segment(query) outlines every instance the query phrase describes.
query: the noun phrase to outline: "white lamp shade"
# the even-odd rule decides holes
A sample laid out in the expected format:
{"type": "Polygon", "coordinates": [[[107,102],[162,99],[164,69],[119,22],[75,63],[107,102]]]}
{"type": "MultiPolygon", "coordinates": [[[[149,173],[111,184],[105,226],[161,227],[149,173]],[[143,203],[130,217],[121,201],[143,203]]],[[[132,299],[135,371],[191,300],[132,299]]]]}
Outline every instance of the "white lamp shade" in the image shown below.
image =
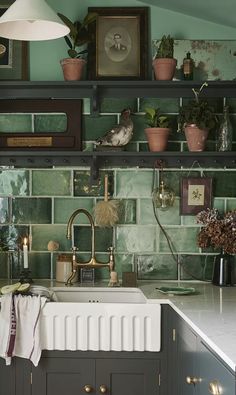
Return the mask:
{"type": "Polygon", "coordinates": [[[62,37],[68,34],[70,30],[62,21],[49,5],[43,0],[16,0],[6,11],[0,18],[0,36],[10,39],[29,41],[51,40],[62,37]]]}

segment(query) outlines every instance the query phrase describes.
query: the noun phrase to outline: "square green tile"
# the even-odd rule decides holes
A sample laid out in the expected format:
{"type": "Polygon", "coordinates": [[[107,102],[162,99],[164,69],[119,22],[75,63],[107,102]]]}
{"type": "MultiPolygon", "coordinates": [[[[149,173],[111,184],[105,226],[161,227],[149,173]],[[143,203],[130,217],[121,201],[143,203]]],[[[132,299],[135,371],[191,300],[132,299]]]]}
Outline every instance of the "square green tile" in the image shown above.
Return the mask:
{"type": "MultiPolygon", "coordinates": [[[[192,227],[183,227],[169,228],[169,227],[165,229],[173,245],[176,252],[198,252],[199,249],[197,245],[197,235],[199,230],[196,226],[196,228],[192,227]]],[[[164,232],[160,232],[160,243],[159,248],[160,252],[170,252],[170,250],[166,239],[163,233],[164,232]]]]}
{"type": "Polygon", "coordinates": [[[67,129],[67,118],[66,114],[61,113],[59,114],[35,114],[34,119],[34,129],[36,133],[47,133],[45,132],[61,133],[65,132],[67,129]]]}
{"type": "MultiPolygon", "coordinates": [[[[174,205],[167,210],[168,211],[163,211],[159,209],[155,209],[157,215],[162,225],[179,225],[180,223],[179,206],[179,200],[178,198],[174,200],[174,205]]],[[[140,199],[140,213],[139,224],[143,224],[145,225],[152,224],[157,224],[157,223],[154,212],[153,206],[152,199],[140,199]]]]}
{"type": "Polygon", "coordinates": [[[29,256],[29,269],[31,270],[31,274],[33,279],[48,279],[50,278],[51,268],[51,258],[49,253],[44,253],[46,254],[40,253],[30,253],[29,256]]]}
{"type": "Polygon", "coordinates": [[[141,255],[136,255],[135,260],[138,275],[138,279],[143,280],[147,279],[150,280],[177,280],[178,276],[177,264],[171,255],[143,255],[139,254],[141,255]]]}
{"type": "MultiPolygon", "coordinates": [[[[235,199],[233,198],[231,199],[227,199],[227,207],[226,211],[229,211],[236,210],[236,197],[235,199]]],[[[220,211],[223,212],[223,210],[220,211]]]]}
{"type": "MultiPolygon", "coordinates": [[[[87,252],[87,251],[91,252],[91,227],[89,226],[75,226],[74,229],[74,240],[76,247],[78,247],[79,251],[87,252]]],[[[107,252],[108,248],[109,247],[113,245],[113,228],[100,228],[96,227],[95,230],[95,252],[107,252]]]]}
{"type": "Polygon", "coordinates": [[[134,254],[123,254],[117,253],[119,254],[115,254],[115,272],[116,270],[120,279],[121,279],[122,275],[122,272],[133,271],[134,267],[134,254]]]}
{"type": "Polygon", "coordinates": [[[153,173],[151,169],[146,171],[142,170],[125,170],[123,171],[117,171],[116,178],[116,196],[119,198],[128,198],[147,197],[151,197],[151,190],[153,173]]]}
{"type": "Polygon", "coordinates": [[[0,114],[0,135],[2,133],[1,132],[8,133],[17,133],[28,132],[28,133],[32,132],[32,115],[30,114],[22,114],[18,113],[20,114],[0,114]]]}
{"type": "Polygon", "coordinates": [[[72,241],[67,239],[66,236],[66,225],[33,225],[32,228],[32,251],[48,251],[47,247],[49,241],[53,240],[59,243],[59,250],[62,251],[70,251],[72,246],[72,241]]]}
{"type": "Polygon", "coordinates": [[[207,178],[208,177],[212,177],[213,179],[213,196],[216,197],[235,197],[236,195],[236,171],[220,171],[214,170],[216,171],[206,171],[204,172],[207,178]]]}
{"type": "Polygon", "coordinates": [[[181,181],[183,177],[201,177],[201,173],[199,171],[191,170],[191,169],[187,171],[169,171],[164,170],[163,173],[163,180],[166,185],[167,186],[172,189],[176,196],[180,196],[181,186],[181,181]]]}
{"type": "Polygon", "coordinates": [[[95,140],[101,137],[115,125],[116,125],[118,121],[116,115],[108,115],[98,116],[96,117],[92,116],[84,115],[82,124],[83,130],[83,140],[95,140]]]}
{"type": "Polygon", "coordinates": [[[40,224],[46,223],[45,224],[51,223],[52,214],[51,211],[51,207],[52,203],[50,198],[15,198],[13,201],[12,210],[13,222],[16,223],[33,224],[31,223],[40,224]]]}
{"type": "Polygon", "coordinates": [[[134,199],[123,199],[119,201],[119,208],[118,213],[119,217],[118,224],[135,224],[136,222],[136,200],[134,199]]]}
{"type": "Polygon", "coordinates": [[[90,183],[92,182],[89,171],[81,170],[78,170],[74,171],[74,196],[90,196],[99,197],[99,196],[103,197],[104,195],[104,179],[105,173],[108,174],[108,192],[110,197],[114,196],[113,195],[114,187],[114,182],[113,180],[114,176],[113,171],[100,171],[99,178],[97,182],[95,183],[90,183]]]}
{"type": "Polygon", "coordinates": [[[71,172],[68,170],[32,170],[32,195],[47,196],[67,196],[71,195],[71,172]]]}
{"type": "Polygon", "coordinates": [[[156,251],[156,246],[159,240],[159,231],[156,226],[151,227],[145,226],[117,226],[116,249],[116,253],[127,253],[148,252],[152,252],[156,251]]]}
{"type": "Polygon", "coordinates": [[[100,108],[100,112],[105,113],[115,113],[113,112],[120,113],[123,109],[130,108],[132,112],[136,112],[137,110],[137,99],[122,98],[122,99],[109,98],[105,98],[101,100],[100,108]]]}
{"type": "Polygon", "coordinates": [[[5,197],[0,197],[0,224],[4,224],[8,222],[9,222],[10,217],[11,213],[9,211],[9,198],[5,197]]]}
{"type": "Polygon", "coordinates": [[[140,111],[144,112],[147,107],[159,108],[161,112],[170,113],[178,113],[179,111],[179,99],[177,98],[140,98],[140,111]]]}
{"type": "MultiPolygon", "coordinates": [[[[65,224],[67,224],[70,217],[73,213],[76,210],[80,208],[86,209],[89,213],[93,215],[94,202],[94,198],[55,198],[54,201],[54,223],[65,224]]],[[[85,214],[80,213],[82,214],[77,215],[74,221],[75,224],[89,224],[89,221],[85,214]]]]}
{"type": "Polygon", "coordinates": [[[23,238],[29,235],[29,230],[28,226],[20,226],[11,225],[7,226],[0,226],[0,251],[15,250],[17,250],[22,247],[23,242],[23,238]]]}
{"type": "Polygon", "coordinates": [[[214,256],[208,255],[182,255],[180,259],[180,274],[181,280],[199,280],[208,281],[212,279],[212,275],[214,259],[214,256]]]}
{"type": "Polygon", "coordinates": [[[11,170],[7,169],[5,170],[0,170],[0,194],[6,196],[10,195],[17,196],[27,196],[29,193],[29,171],[27,170],[11,170]]]}

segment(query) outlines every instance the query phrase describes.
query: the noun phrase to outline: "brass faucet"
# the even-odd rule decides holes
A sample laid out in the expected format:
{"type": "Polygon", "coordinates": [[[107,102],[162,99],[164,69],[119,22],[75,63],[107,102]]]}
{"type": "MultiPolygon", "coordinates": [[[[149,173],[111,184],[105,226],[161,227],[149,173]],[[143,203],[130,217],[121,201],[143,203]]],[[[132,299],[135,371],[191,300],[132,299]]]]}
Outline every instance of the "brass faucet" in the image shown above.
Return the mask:
{"type": "Polygon", "coordinates": [[[72,249],[73,253],[72,258],[72,267],[71,274],[67,280],[65,285],[73,285],[72,281],[74,278],[79,267],[98,268],[108,267],[110,272],[114,270],[114,248],[110,246],[108,250],[110,253],[109,258],[109,262],[103,263],[97,261],[95,255],[95,226],[94,221],[90,213],[85,209],[76,209],[72,214],[68,221],[67,228],[67,236],[66,234],[67,239],[72,239],[72,228],[73,222],[76,216],[82,213],[86,215],[90,223],[91,227],[91,257],[89,261],[85,262],[78,262],[76,259],[76,252],[77,248],[73,246],[72,249]]]}

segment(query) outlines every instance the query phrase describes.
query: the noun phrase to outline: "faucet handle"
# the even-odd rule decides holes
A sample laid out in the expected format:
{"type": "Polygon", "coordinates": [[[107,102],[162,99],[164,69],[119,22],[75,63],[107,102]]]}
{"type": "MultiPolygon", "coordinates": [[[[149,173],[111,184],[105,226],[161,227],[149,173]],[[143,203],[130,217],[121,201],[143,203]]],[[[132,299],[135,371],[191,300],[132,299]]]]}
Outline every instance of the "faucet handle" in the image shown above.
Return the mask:
{"type": "Polygon", "coordinates": [[[78,247],[74,246],[71,248],[73,254],[77,253],[75,252],[79,250],[78,247]]]}
{"type": "Polygon", "coordinates": [[[109,246],[107,250],[112,254],[114,253],[115,248],[112,246],[110,246],[110,248],[109,246]]]}

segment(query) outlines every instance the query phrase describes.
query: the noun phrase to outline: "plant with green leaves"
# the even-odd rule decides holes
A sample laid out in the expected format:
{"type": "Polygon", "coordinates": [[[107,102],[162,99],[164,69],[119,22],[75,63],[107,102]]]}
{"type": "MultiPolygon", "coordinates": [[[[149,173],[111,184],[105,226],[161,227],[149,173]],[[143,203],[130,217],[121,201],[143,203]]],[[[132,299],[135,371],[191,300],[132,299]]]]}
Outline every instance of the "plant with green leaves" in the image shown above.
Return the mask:
{"type": "Polygon", "coordinates": [[[160,109],[159,108],[155,108],[150,107],[146,108],[145,109],[145,117],[146,123],[149,127],[154,128],[168,128],[169,126],[170,121],[168,117],[160,113],[160,109]]]}
{"type": "Polygon", "coordinates": [[[156,55],[155,54],[155,59],[164,58],[173,58],[174,54],[174,40],[169,34],[168,36],[164,35],[163,35],[159,44],[156,55]]]}
{"type": "Polygon", "coordinates": [[[184,128],[188,125],[196,125],[200,129],[204,130],[208,130],[212,129],[217,126],[218,122],[218,118],[215,113],[214,107],[210,105],[208,101],[203,99],[200,99],[199,96],[203,88],[209,85],[205,82],[200,88],[199,90],[192,89],[195,97],[194,100],[189,101],[187,104],[180,108],[178,119],[178,131],[184,131],[184,128]]]}
{"type": "Polygon", "coordinates": [[[73,22],[64,15],[58,12],[58,15],[69,29],[70,29],[70,33],[66,36],[64,38],[69,48],[68,53],[69,57],[74,58],[82,58],[89,50],[85,49],[78,51],[76,49],[77,47],[81,47],[90,42],[93,41],[94,38],[91,32],[89,31],[88,26],[96,20],[97,13],[88,13],[82,22],[78,21],[73,22]]]}

